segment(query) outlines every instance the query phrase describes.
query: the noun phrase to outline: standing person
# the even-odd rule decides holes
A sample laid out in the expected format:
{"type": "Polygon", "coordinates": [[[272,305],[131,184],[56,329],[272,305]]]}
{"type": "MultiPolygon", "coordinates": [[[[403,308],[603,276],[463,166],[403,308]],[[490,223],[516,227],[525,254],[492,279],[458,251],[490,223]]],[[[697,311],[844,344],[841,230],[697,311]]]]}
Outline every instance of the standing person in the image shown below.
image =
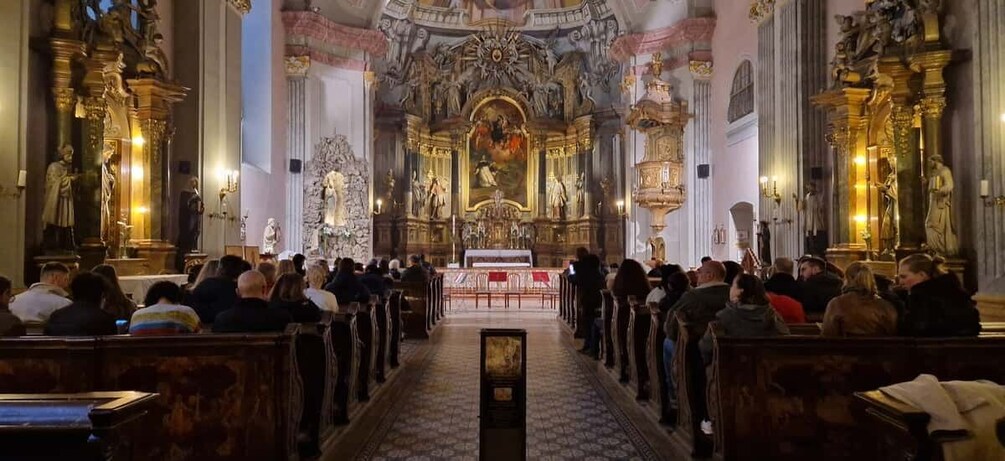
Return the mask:
{"type": "Polygon", "coordinates": [[[40,282],[31,285],[28,290],[16,296],[10,304],[10,309],[12,313],[20,318],[23,323],[45,323],[54,312],[71,304],[68,293],[66,291],[69,285],[69,269],[61,263],[51,262],[43,265],[40,272],[40,282]]]}
{"type": "Polygon", "coordinates": [[[575,275],[577,322],[576,328],[577,336],[585,339],[584,345],[581,351],[595,356],[599,353],[599,344],[594,335],[595,321],[598,317],[598,311],[602,305],[603,299],[601,292],[605,286],[605,278],[600,268],[601,262],[597,255],[588,254],[577,261],[573,264],[575,275]]]}
{"type": "Polygon", "coordinates": [[[816,257],[810,257],[800,260],[799,271],[801,282],[800,287],[802,298],[802,302],[805,313],[818,315],[823,314],[830,300],[840,295],[843,282],[839,276],[827,271],[827,265],[825,261],[816,257]]]}
{"type": "Polygon", "coordinates": [[[103,277],[108,286],[108,291],[105,296],[101,307],[107,312],[111,314],[118,320],[127,320],[131,318],[132,314],[136,309],[136,304],[124,294],[119,283],[116,271],[113,266],[102,264],[93,268],[91,272],[95,273],[103,277]]]}
{"type": "Polygon", "coordinates": [[[220,259],[220,266],[217,276],[207,278],[197,285],[191,296],[192,308],[198,313],[203,324],[212,324],[219,313],[230,308],[234,305],[237,299],[237,280],[244,271],[246,263],[239,257],[227,254],[220,259]]]}
{"type": "Polygon", "coordinates": [[[908,290],[908,299],[906,305],[906,311],[901,323],[901,335],[917,337],[964,337],[977,336],[981,330],[980,315],[955,275],[946,271],[942,267],[944,260],[940,257],[933,258],[926,254],[913,254],[900,261],[898,277],[901,285],[908,290]]]}
{"type": "MultiPolygon", "coordinates": [[[[725,308],[716,313],[715,318],[725,335],[729,336],[752,337],[763,337],[783,335],[789,334],[789,330],[784,321],[775,310],[771,307],[762,283],[756,276],[748,274],[740,274],[734,280],[729,292],[730,301],[725,308]]],[[[711,332],[707,330],[698,344],[705,364],[711,363],[712,359],[713,342],[711,332]]]]}
{"type": "Polygon", "coordinates": [[[113,335],[117,334],[116,318],[101,308],[102,301],[108,291],[108,285],[104,278],[99,275],[89,272],[81,272],[76,275],[70,285],[70,289],[73,295],[73,302],[69,305],[52,313],[44,330],[44,334],[52,336],[84,336],[113,335]]]}
{"type": "Polygon", "coordinates": [[[213,333],[258,332],[281,332],[292,319],[288,312],[269,306],[265,289],[265,277],[257,271],[247,271],[239,276],[237,283],[237,291],[240,297],[236,301],[232,307],[219,313],[212,327],[213,333]]]}
{"type": "Polygon", "coordinates": [[[302,323],[307,322],[317,322],[321,320],[321,312],[319,308],[306,294],[304,278],[296,274],[285,274],[280,276],[271,292],[269,303],[270,307],[288,312],[294,322],[302,323]]]}
{"type": "Polygon", "coordinates": [[[860,262],[853,262],[846,268],[843,294],[831,300],[828,305],[823,319],[822,336],[840,337],[887,336],[896,336],[898,318],[896,308],[879,296],[872,269],[860,262]]]}
{"type": "Polygon", "coordinates": [[[200,321],[198,315],[192,308],[181,304],[183,292],[175,283],[168,281],[161,281],[156,283],[147,291],[144,301],[145,307],[134,312],[130,320],[129,335],[169,335],[198,333],[201,329],[200,321]]]}
{"type": "Polygon", "coordinates": [[[9,310],[9,306],[12,296],[12,282],[4,276],[0,276],[0,336],[22,336],[26,334],[26,330],[21,320],[9,310]]]}
{"type": "Polygon", "coordinates": [[[337,272],[332,282],[325,286],[325,290],[333,293],[336,297],[339,304],[348,304],[354,302],[365,303],[369,302],[371,293],[360,281],[355,272],[355,265],[353,259],[349,258],[342,258],[339,263],[337,272]]]}
{"type": "Polygon", "coordinates": [[[308,287],[305,291],[305,295],[317,306],[322,310],[330,312],[339,312],[339,304],[335,295],[325,290],[324,287],[326,283],[327,274],[324,268],[318,264],[314,264],[309,267],[307,271],[307,279],[308,287]]]}

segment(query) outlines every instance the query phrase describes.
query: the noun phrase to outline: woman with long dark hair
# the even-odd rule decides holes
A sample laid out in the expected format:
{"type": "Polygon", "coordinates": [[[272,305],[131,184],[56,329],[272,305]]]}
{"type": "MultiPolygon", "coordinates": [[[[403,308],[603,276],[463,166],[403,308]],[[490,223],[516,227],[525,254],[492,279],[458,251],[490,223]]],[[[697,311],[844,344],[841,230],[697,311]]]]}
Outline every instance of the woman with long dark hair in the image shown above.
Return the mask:
{"type": "Polygon", "coordinates": [[[640,263],[632,259],[625,259],[619,267],[612,289],[613,296],[617,298],[627,298],[629,296],[634,296],[641,302],[645,300],[651,289],[651,286],[646,272],[643,268],[640,263]]]}
{"type": "Polygon", "coordinates": [[[114,267],[110,265],[102,264],[93,268],[91,272],[95,273],[104,278],[107,284],[108,291],[106,292],[102,302],[102,309],[111,314],[118,320],[129,320],[136,309],[136,304],[125,295],[119,283],[117,273],[114,267]]]}
{"type": "Polygon", "coordinates": [[[270,306],[287,311],[291,316],[294,322],[316,322],[321,320],[321,312],[318,306],[308,298],[305,292],[306,286],[304,277],[294,272],[281,275],[276,281],[270,295],[270,306]]]}
{"type": "MultiPolygon", "coordinates": [[[[730,301],[727,306],[716,314],[716,320],[726,336],[757,337],[785,335],[789,334],[789,330],[782,318],[771,306],[762,282],[758,277],[748,274],[741,273],[735,277],[730,290],[730,301]]],[[[706,332],[699,345],[705,364],[710,363],[712,359],[712,337],[710,332],[706,332]]]]}

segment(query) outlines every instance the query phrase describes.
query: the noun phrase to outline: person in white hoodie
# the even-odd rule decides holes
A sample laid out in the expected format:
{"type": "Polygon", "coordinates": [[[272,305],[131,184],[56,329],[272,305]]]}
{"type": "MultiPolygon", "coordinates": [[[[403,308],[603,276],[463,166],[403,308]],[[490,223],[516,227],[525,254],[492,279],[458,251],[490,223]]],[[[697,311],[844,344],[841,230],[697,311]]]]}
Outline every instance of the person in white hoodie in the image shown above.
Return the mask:
{"type": "Polygon", "coordinates": [[[10,305],[11,312],[26,323],[46,323],[53,312],[67,306],[72,303],[66,290],[69,285],[70,277],[70,271],[64,264],[56,262],[49,262],[42,266],[39,282],[32,285],[24,292],[15,296],[10,305]]]}

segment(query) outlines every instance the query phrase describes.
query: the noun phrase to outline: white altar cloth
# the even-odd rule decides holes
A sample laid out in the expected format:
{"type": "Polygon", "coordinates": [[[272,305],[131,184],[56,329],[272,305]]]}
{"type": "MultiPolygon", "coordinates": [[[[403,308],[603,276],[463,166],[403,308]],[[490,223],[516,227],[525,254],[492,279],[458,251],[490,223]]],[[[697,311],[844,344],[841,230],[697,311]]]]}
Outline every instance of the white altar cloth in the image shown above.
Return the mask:
{"type": "Polygon", "coordinates": [[[130,297],[135,303],[142,304],[149,288],[154,284],[161,281],[169,281],[179,285],[179,286],[187,282],[188,276],[184,274],[167,274],[164,275],[119,276],[119,283],[122,289],[123,293],[130,297]]]}
{"type": "Polygon", "coordinates": [[[465,251],[464,256],[465,267],[531,267],[533,263],[532,251],[525,249],[470,249],[465,251]]]}

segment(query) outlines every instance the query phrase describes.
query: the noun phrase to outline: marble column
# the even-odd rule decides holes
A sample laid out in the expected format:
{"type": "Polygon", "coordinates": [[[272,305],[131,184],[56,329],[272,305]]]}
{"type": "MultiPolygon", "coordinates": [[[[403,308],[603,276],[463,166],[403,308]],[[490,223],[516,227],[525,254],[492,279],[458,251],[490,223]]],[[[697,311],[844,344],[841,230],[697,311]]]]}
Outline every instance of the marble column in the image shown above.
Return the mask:
{"type": "Polygon", "coordinates": [[[973,157],[975,178],[970,191],[957,187],[958,195],[968,199],[956,201],[957,206],[969,206],[976,218],[971,233],[976,251],[976,261],[979,286],[984,289],[994,280],[1005,275],[1005,206],[987,206],[976,198],[980,180],[989,180],[992,196],[1005,196],[1005,117],[1005,80],[1000,76],[1005,75],[1005,57],[1001,32],[1001,24],[1005,23],[1005,0],[976,0],[974,16],[972,74],[974,78],[974,152],[973,157]]]}
{"type": "Polygon", "coordinates": [[[692,242],[693,256],[698,258],[712,254],[711,238],[712,224],[711,178],[698,178],[694,172],[699,164],[711,165],[711,145],[710,141],[712,112],[711,101],[711,89],[712,63],[708,61],[692,61],[690,67],[693,78],[693,98],[694,120],[691,125],[693,146],[692,174],[697,178],[690,188],[691,192],[690,205],[693,211],[692,242]]]}
{"type": "Polygon", "coordinates": [[[287,214],[284,225],[284,234],[285,245],[288,250],[303,253],[303,218],[302,214],[304,197],[304,175],[303,170],[307,156],[307,131],[306,114],[307,110],[306,91],[307,76],[311,62],[309,56],[285,56],[284,61],[287,79],[287,101],[288,111],[287,144],[288,160],[300,162],[302,172],[289,174],[286,195],[286,204],[287,214]]]}

